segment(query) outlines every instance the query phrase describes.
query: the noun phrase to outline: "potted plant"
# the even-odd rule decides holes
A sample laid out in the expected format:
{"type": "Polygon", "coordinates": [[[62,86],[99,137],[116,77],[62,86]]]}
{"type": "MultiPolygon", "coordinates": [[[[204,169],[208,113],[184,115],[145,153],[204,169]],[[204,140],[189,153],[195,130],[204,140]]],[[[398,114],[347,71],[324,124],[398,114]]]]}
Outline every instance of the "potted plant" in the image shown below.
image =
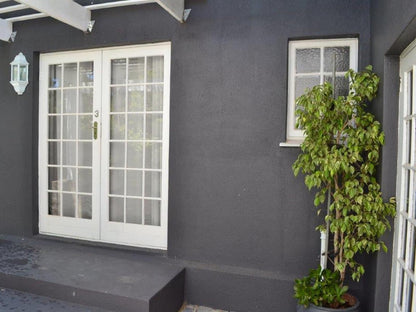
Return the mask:
{"type": "Polygon", "coordinates": [[[333,250],[327,254],[332,269],[314,269],[307,277],[295,281],[295,296],[298,300],[299,306],[298,311],[358,311],[358,301],[352,296],[347,294],[348,287],[344,285],[347,275],[357,282],[364,273],[364,267],[355,259],[358,253],[371,253],[387,249],[380,237],[390,226],[388,218],[395,215],[395,200],[384,201],[376,177],[376,170],[379,160],[380,150],[384,142],[384,134],[379,123],[372,114],[366,111],[366,105],[376,96],[379,79],[372,71],[372,67],[368,66],[363,72],[348,71],[346,75],[350,82],[348,95],[334,98],[332,85],[328,83],[314,87],[297,99],[297,126],[305,131],[305,139],[301,146],[301,153],[293,165],[294,174],[301,172],[305,175],[305,184],[310,189],[317,188],[313,205],[318,207],[325,203],[327,193],[329,204],[325,216],[325,224],[318,226],[318,230],[324,231],[328,228],[332,243],[333,250]]]}

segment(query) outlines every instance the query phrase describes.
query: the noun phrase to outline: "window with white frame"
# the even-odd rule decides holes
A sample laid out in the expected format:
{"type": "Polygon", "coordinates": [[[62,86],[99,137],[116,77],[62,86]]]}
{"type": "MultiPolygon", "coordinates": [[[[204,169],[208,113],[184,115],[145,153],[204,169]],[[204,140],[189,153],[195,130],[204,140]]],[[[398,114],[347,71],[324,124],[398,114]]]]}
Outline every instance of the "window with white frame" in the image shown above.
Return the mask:
{"type": "Polygon", "coordinates": [[[286,143],[296,145],[301,143],[304,139],[303,130],[296,128],[296,99],[308,89],[325,82],[329,82],[335,85],[335,96],[344,95],[348,94],[349,82],[345,76],[346,72],[351,68],[357,71],[358,63],[358,39],[354,38],[347,38],[345,39],[302,40],[290,41],[289,46],[288,90],[287,129],[287,139],[286,143]]]}

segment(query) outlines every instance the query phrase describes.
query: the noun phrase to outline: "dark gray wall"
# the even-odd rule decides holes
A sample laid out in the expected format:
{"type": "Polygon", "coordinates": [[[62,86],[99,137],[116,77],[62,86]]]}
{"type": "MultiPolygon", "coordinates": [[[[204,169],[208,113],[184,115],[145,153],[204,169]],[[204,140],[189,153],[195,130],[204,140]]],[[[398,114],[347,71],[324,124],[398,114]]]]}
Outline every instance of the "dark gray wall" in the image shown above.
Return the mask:
{"type": "MultiPolygon", "coordinates": [[[[397,145],[397,138],[399,95],[399,56],[405,47],[411,43],[416,37],[416,2],[412,0],[400,0],[396,1],[386,0],[371,0],[371,58],[376,72],[380,75],[381,79],[379,96],[373,107],[376,114],[382,122],[386,137],[386,143],[383,149],[381,172],[382,183],[381,184],[382,190],[386,198],[395,195],[396,179],[397,145]]],[[[372,299],[372,311],[388,312],[392,252],[393,230],[385,235],[384,240],[389,248],[388,254],[380,253],[374,260],[371,273],[373,281],[374,289],[369,293],[375,295],[372,299]]]]}
{"type": "MultiPolygon", "coordinates": [[[[0,232],[30,236],[37,223],[37,86],[38,52],[59,51],[163,41],[172,41],[169,224],[169,257],[180,259],[188,268],[186,275],[186,297],[190,302],[239,311],[293,311],[295,302],[292,296],[293,279],[302,276],[318,264],[319,234],[313,230],[318,223],[311,195],[304,186],[302,177],[294,178],[290,167],[299,153],[299,148],[280,148],[279,143],[285,141],[287,84],[287,45],[289,39],[334,37],[357,35],[360,40],[360,68],[370,63],[370,37],[369,0],[294,0],[290,1],[262,0],[192,0],[185,3],[192,11],[188,23],[181,25],[155,4],[95,11],[92,18],[96,21],[93,33],[88,35],[47,18],[15,24],[18,36],[14,44],[0,43],[0,72],[7,73],[0,76],[0,140],[3,144],[0,153],[0,232]],[[23,96],[17,96],[8,83],[9,63],[20,50],[24,53],[35,70],[27,90],[23,96]]],[[[363,282],[353,287],[356,292],[362,293],[363,282]]],[[[364,307],[369,305],[363,295],[364,307]]]]}

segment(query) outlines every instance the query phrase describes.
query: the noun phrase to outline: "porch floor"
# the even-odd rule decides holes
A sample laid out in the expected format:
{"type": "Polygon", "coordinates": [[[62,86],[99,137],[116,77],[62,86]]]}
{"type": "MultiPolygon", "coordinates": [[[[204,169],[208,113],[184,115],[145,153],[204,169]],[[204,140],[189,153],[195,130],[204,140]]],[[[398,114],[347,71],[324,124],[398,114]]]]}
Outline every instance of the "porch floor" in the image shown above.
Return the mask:
{"type": "Polygon", "coordinates": [[[108,248],[88,246],[72,243],[34,238],[32,239],[0,235],[0,287],[16,290],[69,302],[113,311],[174,312],[178,311],[183,302],[184,290],[184,268],[168,262],[164,257],[108,248]]]}

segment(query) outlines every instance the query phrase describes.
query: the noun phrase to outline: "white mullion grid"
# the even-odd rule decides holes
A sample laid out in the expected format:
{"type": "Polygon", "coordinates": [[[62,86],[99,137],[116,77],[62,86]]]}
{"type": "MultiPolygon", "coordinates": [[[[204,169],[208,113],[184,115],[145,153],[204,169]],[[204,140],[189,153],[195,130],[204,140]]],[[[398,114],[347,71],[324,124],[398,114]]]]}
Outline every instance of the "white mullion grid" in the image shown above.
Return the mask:
{"type": "Polygon", "coordinates": [[[51,113],[47,115],[50,116],[62,116],[60,115],[65,116],[91,116],[91,113],[51,113]]]}
{"type": "Polygon", "coordinates": [[[147,55],[144,59],[144,92],[143,97],[144,101],[143,112],[144,112],[143,117],[143,148],[142,157],[143,155],[142,164],[142,202],[142,223],[144,226],[145,222],[145,171],[146,145],[146,135],[147,103],[147,88],[148,84],[147,77],[148,56],[147,55]]]}
{"type": "MultiPolygon", "coordinates": [[[[70,191],[63,191],[53,190],[48,191],[51,193],[57,193],[72,194],[76,194],[76,192],[70,191]]],[[[83,195],[92,195],[92,193],[84,192],[78,192],[78,194],[83,195]]]]}
{"type": "Polygon", "coordinates": [[[141,196],[129,195],[111,194],[110,197],[119,198],[126,198],[139,199],[154,200],[161,201],[161,198],[157,197],[149,197],[141,196]]]}
{"type": "MultiPolygon", "coordinates": [[[[92,167],[90,166],[83,166],[69,165],[65,165],[65,168],[72,168],[87,169],[92,169],[92,167]]],[[[52,165],[48,164],[48,167],[55,168],[60,167],[60,165],[52,165]]]]}
{"type": "Polygon", "coordinates": [[[60,121],[60,163],[59,186],[59,191],[60,189],[59,198],[60,214],[59,214],[62,218],[63,214],[63,193],[62,195],[63,187],[63,115],[62,117],[63,109],[63,91],[64,67],[64,63],[61,64],[60,96],[61,97],[60,104],[60,114],[61,112],[60,121]]]}
{"type": "Polygon", "coordinates": [[[125,169],[135,171],[141,171],[158,172],[162,172],[162,169],[143,168],[137,168],[121,167],[109,167],[109,169],[114,170],[123,170],[125,169]]]}
{"type": "MultiPolygon", "coordinates": [[[[165,83],[161,82],[149,82],[143,81],[145,82],[139,82],[129,83],[127,84],[131,87],[138,87],[146,85],[152,86],[153,85],[161,85],[161,86],[165,83]]],[[[111,84],[111,87],[121,87],[125,86],[125,84],[111,84]]],[[[145,75],[146,77],[146,72],[145,75]]]]}
{"type": "MultiPolygon", "coordinates": [[[[111,143],[116,142],[121,143],[125,142],[132,143],[163,143],[163,140],[145,140],[141,139],[135,140],[132,139],[128,140],[110,139],[109,142],[111,143]]],[[[144,115],[143,113],[142,115],[144,115]]],[[[416,168],[415,169],[416,171],[416,168]]]]}
{"type": "Polygon", "coordinates": [[[79,141],[78,143],[79,133],[79,115],[78,117],[79,109],[79,90],[78,86],[80,85],[79,78],[80,64],[81,63],[77,62],[77,74],[76,83],[77,81],[76,87],[77,85],[76,92],[76,134],[75,153],[75,162],[76,166],[77,166],[75,170],[76,174],[74,175],[76,176],[75,180],[75,218],[79,218],[79,214],[78,191],[79,172],[78,163],[79,165],[78,158],[78,147],[79,141]]]}
{"type": "Polygon", "coordinates": [[[128,76],[129,58],[126,58],[126,78],[124,88],[125,86],[125,113],[124,111],[125,118],[125,134],[124,145],[125,149],[124,166],[124,194],[123,207],[124,211],[123,213],[124,219],[124,223],[126,223],[127,218],[126,214],[127,210],[126,208],[127,204],[127,197],[126,199],[127,191],[127,150],[128,146],[127,142],[128,134],[128,85],[128,76]]]}
{"type": "MultiPolygon", "coordinates": [[[[48,91],[52,91],[67,90],[71,90],[86,89],[90,89],[94,87],[86,85],[84,86],[72,86],[50,87],[49,86],[48,91]]],[[[79,81],[79,77],[77,77],[77,82],[79,81]]],[[[78,74],[79,69],[78,67],[77,72],[78,74]]],[[[77,63],[78,65],[76,66],[79,66],[79,63],[77,63]]],[[[64,63],[67,64],[69,63],[64,63]]],[[[72,61],[71,63],[73,63],[72,61]]]]}

